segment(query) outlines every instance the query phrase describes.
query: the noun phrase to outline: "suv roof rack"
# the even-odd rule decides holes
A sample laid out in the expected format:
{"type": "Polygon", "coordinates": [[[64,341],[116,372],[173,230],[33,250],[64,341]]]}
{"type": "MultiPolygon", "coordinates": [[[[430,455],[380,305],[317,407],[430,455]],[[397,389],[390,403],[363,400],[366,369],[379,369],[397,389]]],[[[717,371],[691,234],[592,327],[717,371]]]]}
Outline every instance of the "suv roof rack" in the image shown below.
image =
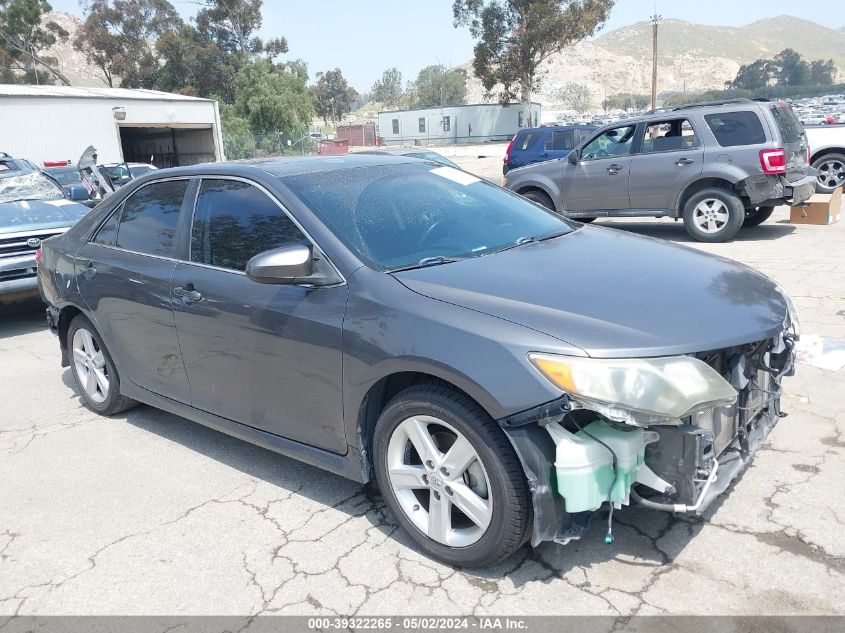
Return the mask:
{"type": "Polygon", "coordinates": [[[744,98],[733,98],[727,99],[706,101],[652,109],[645,113],[647,115],[665,112],[671,112],[702,107],[710,107],[734,104],[739,104],[761,102],[767,102],[771,100],[764,98],[756,98],[752,99],[744,98]]]}

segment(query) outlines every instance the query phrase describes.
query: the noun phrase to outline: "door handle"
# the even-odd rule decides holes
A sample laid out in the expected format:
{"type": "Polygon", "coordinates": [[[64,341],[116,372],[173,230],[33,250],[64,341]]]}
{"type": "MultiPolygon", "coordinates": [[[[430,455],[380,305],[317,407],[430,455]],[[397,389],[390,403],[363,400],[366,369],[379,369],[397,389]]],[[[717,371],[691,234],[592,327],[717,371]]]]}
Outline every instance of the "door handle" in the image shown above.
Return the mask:
{"type": "Polygon", "coordinates": [[[196,291],[190,282],[183,287],[174,287],[173,294],[179,297],[183,300],[183,303],[191,303],[195,301],[202,301],[203,296],[200,292],[196,291]]]}
{"type": "Polygon", "coordinates": [[[94,265],[93,261],[88,261],[84,269],[83,274],[86,280],[90,280],[97,274],[97,270],[94,265]]]}
{"type": "Polygon", "coordinates": [[[608,174],[612,175],[616,175],[617,173],[623,169],[622,165],[615,164],[611,164],[607,169],[608,174]]]}
{"type": "Polygon", "coordinates": [[[682,158],[675,162],[675,165],[683,167],[684,166],[686,166],[695,162],[693,159],[683,158],[682,158]]]}

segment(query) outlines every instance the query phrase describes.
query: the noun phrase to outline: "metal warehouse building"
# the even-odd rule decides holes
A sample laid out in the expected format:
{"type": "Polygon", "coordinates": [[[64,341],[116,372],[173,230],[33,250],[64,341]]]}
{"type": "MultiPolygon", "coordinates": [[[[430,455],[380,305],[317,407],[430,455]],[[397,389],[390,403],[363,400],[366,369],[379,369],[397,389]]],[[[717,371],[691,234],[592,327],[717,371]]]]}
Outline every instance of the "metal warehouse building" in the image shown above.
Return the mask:
{"type": "MultiPolygon", "coordinates": [[[[519,104],[502,105],[498,104],[471,104],[462,105],[379,112],[378,117],[378,135],[384,144],[428,144],[473,143],[510,140],[520,128],[525,127],[524,112],[519,104]]],[[[530,107],[533,121],[539,126],[541,108],[540,103],[532,103],[530,107]]]]}
{"type": "Polygon", "coordinates": [[[38,163],[46,161],[69,160],[75,163],[86,148],[92,145],[97,149],[99,162],[105,163],[125,161],[151,163],[159,167],[187,165],[224,159],[221,125],[217,103],[211,100],[156,91],[113,88],[93,88],[54,86],[0,85],[0,151],[38,163]]]}

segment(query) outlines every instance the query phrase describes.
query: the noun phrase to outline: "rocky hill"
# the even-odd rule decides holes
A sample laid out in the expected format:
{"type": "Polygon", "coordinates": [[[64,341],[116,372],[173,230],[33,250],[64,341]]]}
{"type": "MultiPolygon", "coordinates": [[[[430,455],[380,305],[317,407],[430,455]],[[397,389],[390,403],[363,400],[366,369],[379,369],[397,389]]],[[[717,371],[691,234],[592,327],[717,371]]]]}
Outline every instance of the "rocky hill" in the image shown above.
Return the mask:
{"type": "Polygon", "coordinates": [[[84,55],[73,47],[72,42],[82,22],[78,17],[62,11],[56,11],[45,14],[44,22],[54,21],[70,33],[69,38],[56,44],[48,50],[47,55],[55,57],[59,60],[59,66],[62,73],[66,75],[71,82],[71,85],[90,87],[106,85],[99,77],[96,68],[88,64],[84,55]]]}
{"type": "MultiPolygon", "coordinates": [[[[723,88],[725,82],[734,78],[741,64],[772,56],[786,48],[793,48],[808,59],[833,59],[839,68],[845,68],[845,28],[833,29],[797,17],[781,16],[757,21],[742,27],[731,27],[700,25],[678,20],[665,20],[660,23],[658,52],[659,78],[658,88],[661,92],[694,91],[723,88]]],[[[605,33],[565,50],[547,61],[542,68],[543,85],[536,99],[546,105],[554,105],[556,90],[568,81],[587,84],[593,92],[595,104],[600,103],[606,94],[621,92],[650,93],[651,70],[652,30],[650,22],[640,22],[605,33]]],[[[484,91],[479,82],[472,78],[468,97],[471,101],[482,101],[484,91]]],[[[471,63],[464,65],[471,73],[471,63]]]]}

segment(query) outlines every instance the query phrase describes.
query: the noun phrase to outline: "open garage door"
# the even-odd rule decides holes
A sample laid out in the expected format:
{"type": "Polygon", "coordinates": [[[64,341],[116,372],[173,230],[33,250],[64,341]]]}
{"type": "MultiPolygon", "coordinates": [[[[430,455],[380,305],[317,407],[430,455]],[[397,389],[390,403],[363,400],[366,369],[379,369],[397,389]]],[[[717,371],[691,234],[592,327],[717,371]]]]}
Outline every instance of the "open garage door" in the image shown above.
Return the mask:
{"type": "Polygon", "coordinates": [[[191,165],[215,161],[216,153],[212,127],[201,128],[140,127],[120,126],[120,136],[124,162],[149,163],[161,168],[191,165]]]}

